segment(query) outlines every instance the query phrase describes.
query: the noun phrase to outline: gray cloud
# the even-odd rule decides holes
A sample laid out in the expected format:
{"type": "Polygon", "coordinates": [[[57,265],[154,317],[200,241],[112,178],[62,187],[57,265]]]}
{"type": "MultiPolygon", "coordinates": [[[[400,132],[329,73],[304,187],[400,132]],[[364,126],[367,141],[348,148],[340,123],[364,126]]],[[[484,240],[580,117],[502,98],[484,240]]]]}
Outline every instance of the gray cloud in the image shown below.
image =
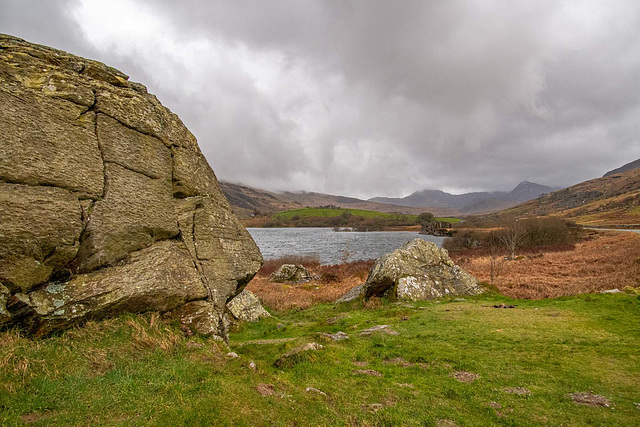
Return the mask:
{"type": "Polygon", "coordinates": [[[640,157],[640,4],[632,1],[491,1],[402,1],[219,1],[117,0],[102,8],[79,1],[40,2],[38,9],[24,1],[3,2],[0,30],[107,62],[142,82],[184,120],[197,137],[219,178],[270,189],[305,190],[365,196],[407,194],[422,187],[454,190],[507,189],[526,179],[550,185],[572,185],[640,157]]]}

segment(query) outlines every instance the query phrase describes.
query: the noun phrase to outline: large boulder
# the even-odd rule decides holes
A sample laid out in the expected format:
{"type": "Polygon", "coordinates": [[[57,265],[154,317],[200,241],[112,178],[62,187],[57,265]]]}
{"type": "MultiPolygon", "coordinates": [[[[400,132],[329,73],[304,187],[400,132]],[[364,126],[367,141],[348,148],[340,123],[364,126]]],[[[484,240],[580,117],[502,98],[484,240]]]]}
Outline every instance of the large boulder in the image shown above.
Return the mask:
{"type": "Polygon", "coordinates": [[[422,239],[414,239],[395,251],[378,259],[372,268],[365,283],[353,289],[342,297],[338,302],[344,302],[363,297],[368,298],[374,296],[388,296],[394,298],[412,300],[429,300],[447,296],[470,295],[476,295],[482,292],[482,288],[478,284],[475,278],[453,263],[445,249],[438,248],[436,244],[422,239]]]}
{"type": "Polygon", "coordinates": [[[0,34],[0,326],[19,325],[39,336],[89,320],[111,316],[124,312],[175,311],[197,331],[225,337],[224,319],[226,303],[241,291],[258,270],[263,260],[257,246],[235,217],[195,139],[182,122],[140,84],[128,81],[128,76],[101,63],[0,34]]]}

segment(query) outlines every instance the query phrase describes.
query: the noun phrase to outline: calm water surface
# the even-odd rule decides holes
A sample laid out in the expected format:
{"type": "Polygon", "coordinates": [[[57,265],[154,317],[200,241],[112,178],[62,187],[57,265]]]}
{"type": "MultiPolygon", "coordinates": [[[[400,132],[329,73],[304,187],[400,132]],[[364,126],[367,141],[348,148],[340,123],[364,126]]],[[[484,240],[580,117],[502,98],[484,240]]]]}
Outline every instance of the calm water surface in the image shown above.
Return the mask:
{"type": "Polygon", "coordinates": [[[322,264],[331,264],[364,259],[375,259],[398,248],[408,241],[418,238],[433,242],[441,247],[443,237],[421,235],[416,232],[405,231],[383,232],[336,232],[329,228],[247,228],[258,246],[265,260],[277,258],[287,255],[317,255],[322,264]]]}

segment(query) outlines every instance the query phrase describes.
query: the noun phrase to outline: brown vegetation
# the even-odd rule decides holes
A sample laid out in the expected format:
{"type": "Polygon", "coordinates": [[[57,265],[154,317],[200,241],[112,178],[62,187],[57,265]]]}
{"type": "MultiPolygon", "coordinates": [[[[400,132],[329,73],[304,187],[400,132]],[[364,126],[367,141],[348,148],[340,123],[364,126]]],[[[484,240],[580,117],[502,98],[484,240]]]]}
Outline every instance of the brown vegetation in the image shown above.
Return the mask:
{"type": "MultiPolygon", "coordinates": [[[[494,284],[499,292],[510,297],[532,299],[550,298],[595,292],[614,288],[623,289],[628,286],[640,286],[640,235],[633,233],[608,232],[595,234],[586,240],[576,244],[572,251],[570,246],[561,245],[537,251],[532,248],[512,261],[506,261],[502,266],[500,273],[494,280],[494,284]]],[[[480,280],[489,283],[491,279],[491,255],[485,250],[467,250],[450,254],[453,260],[480,280]]]]}
{"type": "Polygon", "coordinates": [[[256,276],[246,288],[256,294],[267,308],[275,310],[303,309],[318,303],[334,302],[350,289],[364,282],[374,261],[358,261],[337,265],[321,265],[315,257],[295,257],[289,256],[274,260],[267,260],[256,276]],[[316,278],[310,282],[292,285],[269,282],[269,276],[283,264],[301,264],[308,268],[316,278]]]}

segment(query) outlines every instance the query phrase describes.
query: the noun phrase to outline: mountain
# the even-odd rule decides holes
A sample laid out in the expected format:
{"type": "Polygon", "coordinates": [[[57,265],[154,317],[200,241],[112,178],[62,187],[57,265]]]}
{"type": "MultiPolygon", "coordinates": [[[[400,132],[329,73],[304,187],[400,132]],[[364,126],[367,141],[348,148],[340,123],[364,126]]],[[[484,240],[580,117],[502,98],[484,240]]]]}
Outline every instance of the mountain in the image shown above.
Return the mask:
{"type": "Polygon", "coordinates": [[[403,198],[376,197],[368,200],[379,203],[389,203],[403,206],[420,207],[436,207],[442,209],[447,209],[462,213],[471,214],[484,213],[501,210],[535,198],[541,195],[559,189],[525,181],[509,192],[473,192],[456,195],[437,190],[421,190],[403,198]]]}
{"type": "Polygon", "coordinates": [[[632,162],[626,164],[616,169],[610,171],[604,174],[603,177],[605,177],[629,171],[635,169],[640,168],[640,159],[639,159],[632,162]]]}
{"type": "MultiPolygon", "coordinates": [[[[244,185],[220,181],[221,188],[237,215],[244,219],[255,214],[272,214],[280,211],[310,206],[314,207],[332,205],[343,208],[362,209],[388,213],[419,214],[426,210],[421,207],[401,206],[397,205],[380,203],[349,197],[310,192],[283,192],[279,193],[258,189],[244,185]]],[[[437,215],[454,214],[451,209],[442,209],[434,208],[429,211],[437,215]]]]}
{"type": "Polygon", "coordinates": [[[601,178],[586,181],[562,190],[543,195],[535,199],[497,213],[497,217],[517,217],[555,215],[570,219],[575,222],[585,225],[617,227],[615,226],[640,227],[640,168],[634,168],[621,173],[607,174],[601,178]]]}

